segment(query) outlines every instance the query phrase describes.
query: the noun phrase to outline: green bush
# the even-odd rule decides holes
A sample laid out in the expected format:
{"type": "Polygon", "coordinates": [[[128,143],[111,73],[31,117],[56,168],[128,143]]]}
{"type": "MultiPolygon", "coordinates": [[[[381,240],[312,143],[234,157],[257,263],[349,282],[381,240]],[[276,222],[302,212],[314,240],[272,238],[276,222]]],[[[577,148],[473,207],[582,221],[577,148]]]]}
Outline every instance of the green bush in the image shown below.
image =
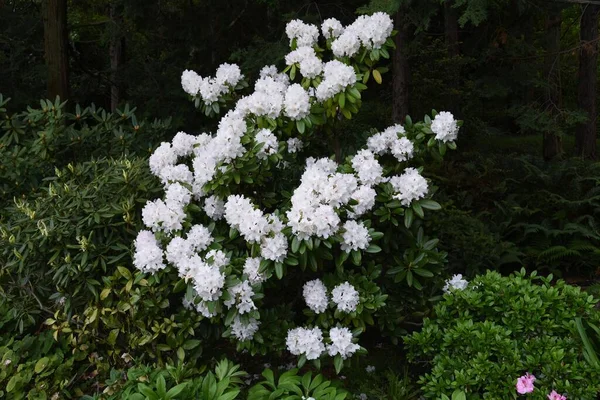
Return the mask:
{"type": "Polygon", "coordinates": [[[522,271],[505,278],[496,272],[490,272],[473,280],[465,290],[452,290],[435,308],[435,317],[425,320],[422,330],[404,338],[411,361],[420,363],[425,361],[432,369],[419,379],[426,398],[436,398],[462,390],[469,399],[490,398],[516,398],[516,379],[528,372],[537,376],[534,398],[544,399],[554,389],[560,393],[567,393],[569,399],[592,399],[600,392],[600,368],[589,365],[584,359],[583,347],[576,328],[576,318],[580,317],[598,324],[600,315],[595,309],[597,300],[560,280],[551,285],[551,277],[545,278],[532,273],[529,277],[522,271]]]}
{"type": "Polygon", "coordinates": [[[14,314],[16,327],[22,332],[24,323],[35,323],[34,317],[42,313],[50,316],[57,309],[63,309],[67,313],[80,312],[90,299],[98,300],[103,287],[102,280],[118,266],[131,264],[128,243],[135,238],[136,231],[141,224],[136,212],[138,205],[155,192],[153,179],[150,174],[145,160],[138,158],[126,159],[102,159],[76,164],[70,164],[65,168],[56,170],[55,176],[46,178],[44,186],[24,199],[16,199],[14,204],[4,209],[5,217],[0,223],[0,263],[4,266],[0,281],[3,288],[2,297],[13,306],[9,312],[14,314]]]}

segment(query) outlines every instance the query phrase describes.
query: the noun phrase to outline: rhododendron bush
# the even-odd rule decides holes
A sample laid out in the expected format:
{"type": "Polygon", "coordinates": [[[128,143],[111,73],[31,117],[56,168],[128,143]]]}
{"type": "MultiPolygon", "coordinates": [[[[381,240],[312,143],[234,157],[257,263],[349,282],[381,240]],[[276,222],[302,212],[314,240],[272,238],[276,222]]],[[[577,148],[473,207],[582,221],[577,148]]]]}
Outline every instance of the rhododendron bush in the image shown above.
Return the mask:
{"type": "Polygon", "coordinates": [[[389,58],[393,23],[386,13],[362,16],[345,28],[335,19],[327,19],[320,28],[294,20],[286,28],[292,50],[285,58],[286,68],[281,72],[274,66],[264,66],[249,95],[243,92],[249,86],[237,65],[222,64],[213,77],[201,77],[193,71],[182,72],[182,88],[208,117],[227,110],[220,120],[216,132],[192,135],[179,131],[170,143],[162,143],[150,157],[150,169],[164,185],[164,197],[148,202],[141,213],[147,229],[140,232],[135,242],[134,265],[156,279],[171,279],[184,304],[223,329],[223,334],[253,354],[286,349],[304,361],[332,358],[338,371],[347,358],[362,350],[358,338],[368,325],[377,324],[378,311],[386,305],[385,285],[407,285],[419,288],[445,256],[436,250],[436,240],[425,237],[421,222],[427,211],[441,208],[432,198],[435,188],[422,173],[430,159],[440,161],[448,148],[454,150],[459,124],[450,113],[442,112],[415,124],[410,119],[372,134],[359,150],[342,159],[344,132],[339,129],[340,119],[351,119],[360,111],[362,95],[370,81],[380,82],[386,69],[378,64],[389,58]],[[262,326],[261,315],[275,312],[282,328],[262,326]],[[323,142],[332,144],[328,151],[322,152],[323,142]]]}

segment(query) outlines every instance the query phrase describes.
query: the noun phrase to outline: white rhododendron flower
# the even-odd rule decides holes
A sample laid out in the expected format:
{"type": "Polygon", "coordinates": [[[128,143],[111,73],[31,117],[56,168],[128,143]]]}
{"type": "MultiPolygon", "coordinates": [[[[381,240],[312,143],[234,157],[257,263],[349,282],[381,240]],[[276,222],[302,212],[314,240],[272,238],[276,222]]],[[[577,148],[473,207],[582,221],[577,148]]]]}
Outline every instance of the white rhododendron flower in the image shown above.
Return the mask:
{"type": "Polygon", "coordinates": [[[348,328],[344,327],[341,328],[335,327],[330,330],[329,335],[331,342],[327,347],[328,354],[334,358],[337,354],[341,355],[342,359],[346,359],[360,349],[360,345],[352,343],[352,339],[353,337],[351,332],[348,328]]]}
{"type": "Polygon", "coordinates": [[[257,284],[265,281],[266,279],[265,275],[259,272],[260,264],[262,259],[260,257],[252,258],[248,257],[245,261],[243,268],[243,273],[247,276],[248,280],[251,284],[257,284]]]}
{"type": "Polygon", "coordinates": [[[207,215],[212,219],[216,221],[222,219],[224,215],[225,211],[225,202],[217,197],[213,195],[206,198],[204,204],[204,210],[207,215]]]}
{"type": "Polygon", "coordinates": [[[277,137],[268,129],[260,129],[256,134],[255,139],[256,143],[262,143],[263,147],[257,152],[257,157],[260,159],[264,159],[268,158],[268,156],[276,153],[278,148],[278,144],[277,137]]]}
{"type": "Polygon", "coordinates": [[[369,150],[359,150],[351,161],[353,169],[357,172],[360,182],[364,185],[372,186],[381,182],[383,178],[383,168],[375,158],[374,154],[369,150]]]}
{"type": "Polygon", "coordinates": [[[412,202],[412,201],[424,198],[428,191],[428,185],[426,179],[421,176],[415,168],[406,168],[404,173],[401,175],[392,177],[390,181],[396,193],[393,198],[400,200],[403,206],[409,206],[412,202]]]}
{"type": "Polygon", "coordinates": [[[323,36],[327,39],[333,39],[339,37],[343,33],[344,29],[341,23],[337,19],[333,18],[325,19],[322,24],[321,29],[323,36]]]}
{"type": "Polygon", "coordinates": [[[260,322],[253,318],[250,318],[247,324],[244,324],[241,320],[239,316],[236,316],[231,326],[232,335],[242,342],[252,339],[254,335],[259,329],[260,322]]]}
{"type": "Polygon", "coordinates": [[[133,262],[134,266],[143,272],[148,272],[152,273],[165,268],[165,264],[163,262],[163,252],[158,243],[153,233],[149,231],[142,230],[138,234],[134,243],[135,249],[133,262]]]}
{"type": "Polygon", "coordinates": [[[323,72],[324,65],[312,47],[298,47],[297,49],[289,53],[285,57],[286,65],[299,64],[300,73],[307,78],[315,78],[323,72]]]}
{"type": "Polygon", "coordinates": [[[360,223],[353,220],[348,220],[343,226],[344,232],[342,235],[343,241],[340,248],[348,253],[353,250],[365,250],[369,246],[370,240],[370,236],[368,230],[361,221],[360,223]]]}
{"type": "Polygon", "coordinates": [[[351,206],[352,210],[353,211],[349,211],[348,216],[350,218],[356,218],[364,214],[369,211],[374,207],[375,203],[376,191],[369,186],[365,185],[360,185],[353,193],[350,200],[354,200],[358,202],[358,204],[351,206]]]}
{"type": "Polygon", "coordinates": [[[311,24],[307,24],[300,20],[292,20],[287,24],[286,29],[286,34],[290,40],[290,45],[295,38],[298,47],[305,46],[313,46],[317,42],[319,35],[319,31],[317,27],[311,24]]]}
{"type": "Polygon", "coordinates": [[[287,140],[288,152],[291,153],[295,153],[299,151],[303,148],[303,143],[300,139],[296,138],[291,138],[287,140]]]}
{"type": "Polygon", "coordinates": [[[313,360],[319,358],[321,354],[325,351],[325,346],[323,343],[322,331],[317,327],[310,329],[299,327],[294,329],[289,330],[287,335],[286,342],[287,349],[294,355],[305,355],[307,360],[313,360]]]}
{"type": "Polygon", "coordinates": [[[457,121],[454,118],[453,114],[449,112],[443,111],[435,116],[431,124],[431,128],[432,132],[436,134],[436,139],[444,142],[451,142],[457,139],[458,131],[459,129],[457,121]]]}
{"type": "Polygon", "coordinates": [[[381,12],[377,12],[370,16],[360,16],[350,25],[346,27],[342,34],[332,43],[332,50],[335,56],[340,57],[349,56],[353,56],[357,54],[361,46],[367,49],[379,49],[386,41],[390,36],[393,29],[393,22],[389,15],[381,12]]]}
{"type": "Polygon", "coordinates": [[[355,311],[359,303],[359,293],[350,283],[346,282],[335,287],[332,291],[332,298],[333,302],[337,305],[337,310],[348,313],[355,311]]]}
{"type": "Polygon", "coordinates": [[[337,94],[343,91],[348,87],[353,86],[357,80],[354,68],[337,60],[333,60],[326,63],[323,68],[323,80],[317,88],[316,91],[316,96],[319,101],[324,101],[335,96],[337,94]]]}
{"type": "Polygon", "coordinates": [[[447,280],[443,289],[444,293],[449,293],[453,290],[462,290],[466,289],[468,285],[468,281],[464,279],[463,280],[462,274],[457,274],[452,277],[452,278],[447,280]]]}
{"type": "Polygon", "coordinates": [[[202,77],[198,75],[195,71],[189,70],[184,70],[181,77],[181,82],[183,90],[187,93],[192,96],[196,96],[198,93],[200,88],[200,84],[202,80],[202,77]]]}
{"type": "Polygon", "coordinates": [[[248,280],[229,288],[228,291],[230,299],[225,301],[223,304],[229,308],[235,306],[240,314],[244,314],[256,309],[256,307],[252,299],[254,292],[248,280]]]}
{"type": "Polygon", "coordinates": [[[328,305],[328,299],[327,292],[326,288],[321,280],[316,279],[305,283],[303,290],[303,295],[306,303],[309,308],[317,314],[321,313],[325,311],[328,305]]]}
{"type": "Polygon", "coordinates": [[[302,119],[310,114],[310,98],[308,92],[299,84],[292,84],[287,89],[284,102],[285,112],[286,116],[294,120],[302,119]]]}

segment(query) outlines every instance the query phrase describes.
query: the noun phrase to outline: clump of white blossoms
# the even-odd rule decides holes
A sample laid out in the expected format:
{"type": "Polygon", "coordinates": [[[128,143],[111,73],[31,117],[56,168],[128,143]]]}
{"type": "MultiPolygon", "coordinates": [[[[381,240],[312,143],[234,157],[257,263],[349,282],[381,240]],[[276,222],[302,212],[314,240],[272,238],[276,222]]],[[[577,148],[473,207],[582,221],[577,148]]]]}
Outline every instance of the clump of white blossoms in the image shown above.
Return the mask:
{"type": "Polygon", "coordinates": [[[412,201],[424,198],[428,190],[428,185],[426,179],[421,176],[415,168],[406,168],[405,172],[401,175],[392,177],[390,181],[396,193],[393,198],[400,200],[403,206],[409,206],[412,202],[412,201]]]}
{"type": "Polygon", "coordinates": [[[260,264],[261,260],[260,256],[255,258],[246,258],[243,268],[243,272],[247,277],[247,278],[251,284],[256,284],[264,282],[266,280],[266,276],[262,273],[259,272],[260,264]]]}
{"type": "Polygon", "coordinates": [[[290,45],[295,38],[298,47],[307,46],[313,46],[317,42],[319,35],[319,31],[317,27],[311,24],[307,24],[302,21],[298,20],[292,20],[287,24],[286,29],[286,34],[290,40],[290,45]]]}
{"type": "Polygon", "coordinates": [[[324,67],[323,63],[312,47],[306,46],[298,48],[286,55],[285,60],[287,65],[299,64],[300,73],[304,76],[310,78],[315,78],[321,74],[324,67]]]}
{"type": "Polygon", "coordinates": [[[287,88],[284,101],[285,115],[294,120],[302,119],[310,114],[310,97],[307,91],[299,84],[292,84],[287,88]]]}
{"type": "Polygon", "coordinates": [[[319,358],[321,354],[325,351],[325,346],[323,343],[323,338],[321,329],[317,327],[310,329],[300,327],[289,330],[287,335],[286,342],[287,349],[294,355],[305,355],[307,360],[313,360],[319,358]]]}
{"type": "Polygon", "coordinates": [[[353,56],[357,54],[362,46],[367,49],[379,49],[388,39],[393,29],[393,21],[387,14],[379,12],[369,16],[360,16],[340,34],[332,44],[332,51],[336,57],[353,56]]]}
{"type": "Polygon", "coordinates": [[[268,156],[276,153],[278,149],[278,144],[277,137],[268,129],[260,129],[256,134],[255,140],[257,144],[262,142],[263,146],[257,154],[258,159],[266,159],[268,156]]]}
{"type": "Polygon", "coordinates": [[[207,104],[211,104],[219,100],[221,96],[231,91],[243,78],[240,69],[237,65],[224,63],[220,65],[216,72],[216,76],[213,78],[209,77],[203,78],[195,72],[190,70],[186,70],[182,73],[181,80],[182,87],[186,93],[192,96],[196,96],[199,94],[203,101],[207,104]]]}
{"type": "Polygon", "coordinates": [[[328,354],[333,357],[339,354],[343,358],[341,359],[346,359],[360,349],[359,345],[352,342],[353,337],[351,332],[348,328],[344,327],[335,327],[330,330],[329,335],[331,342],[327,347],[328,354]]]}
{"type": "Polygon", "coordinates": [[[437,114],[431,124],[431,128],[432,132],[436,134],[436,140],[441,140],[443,143],[456,141],[457,137],[459,128],[458,123],[454,118],[453,114],[449,112],[443,111],[437,114]]]}
{"type": "Polygon", "coordinates": [[[238,315],[236,316],[231,326],[231,331],[232,335],[242,342],[247,341],[252,339],[254,335],[259,329],[260,322],[253,318],[249,319],[248,323],[243,323],[238,315]]]}
{"type": "Polygon", "coordinates": [[[287,140],[288,152],[291,153],[295,153],[303,149],[303,141],[297,138],[291,138],[287,140]]]}
{"type": "Polygon", "coordinates": [[[256,309],[256,307],[252,299],[254,292],[248,281],[244,281],[230,288],[229,287],[228,292],[230,299],[224,301],[224,305],[230,308],[235,306],[240,314],[244,314],[256,309]]]}
{"type": "Polygon", "coordinates": [[[334,39],[338,37],[343,33],[344,29],[341,23],[337,19],[333,18],[325,19],[322,24],[321,29],[323,36],[327,39],[334,39]]]}
{"type": "Polygon", "coordinates": [[[349,253],[350,251],[355,250],[364,250],[368,248],[370,241],[370,237],[369,232],[362,222],[359,223],[353,220],[348,220],[343,226],[344,232],[342,235],[343,241],[341,245],[341,249],[349,253]]]}
{"type": "Polygon", "coordinates": [[[412,143],[408,138],[404,137],[405,131],[404,127],[398,124],[386,128],[383,132],[375,134],[368,139],[367,143],[369,150],[376,154],[381,155],[388,153],[392,153],[399,162],[406,161],[412,158],[414,150],[414,147],[412,143]]]}
{"type": "Polygon", "coordinates": [[[325,311],[328,305],[328,300],[327,291],[325,286],[321,280],[316,279],[305,283],[303,290],[303,295],[306,303],[309,308],[317,314],[322,313],[325,311]]]}
{"type": "Polygon", "coordinates": [[[359,293],[349,282],[345,282],[335,287],[332,291],[332,298],[333,302],[337,305],[337,310],[348,313],[355,311],[359,303],[359,293]]]}
{"type": "Polygon", "coordinates": [[[134,266],[144,272],[148,272],[152,273],[165,268],[165,264],[163,262],[163,251],[159,246],[157,240],[152,232],[143,230],[139,232],[135,242],[136,251],[133,260],[134,266]]]}
{"type": "Polygon", "coordinates": [[[353,68],[337,60],[333,60],[326,63],[323,68],[323,80],[317,88],[316,91],[316,96],[319,101],[324,101],[335,96],[337,94],[343,91],[347,88],[355,84],[357,79],[356,74],[353,68]]]}
{"type": "Polygon", "coordinates": [[[457,274],[452,277],[452,278],[447,280],[443,289],[444,293],[449,293],[453,290],[462,290],[466,289],[469,283],[467,280],[463,279],[462,274],[457,274]]]}

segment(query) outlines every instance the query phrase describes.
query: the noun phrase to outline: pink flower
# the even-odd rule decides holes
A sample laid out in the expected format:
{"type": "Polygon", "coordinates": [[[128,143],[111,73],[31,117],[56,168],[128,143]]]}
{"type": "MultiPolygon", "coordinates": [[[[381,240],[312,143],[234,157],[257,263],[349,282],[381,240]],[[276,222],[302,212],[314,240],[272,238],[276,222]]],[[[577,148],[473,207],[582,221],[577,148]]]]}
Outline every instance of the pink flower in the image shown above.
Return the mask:
{"type": "Polygon", "coordinates": [[[535,376],[528,373],[524,375],[517,379],[516,388],[518,393],[520,394],[524,394],[533,392],[534,388],[534,383],[536,379],[535,376]]]}
{"type": "Polygon", "coordinates": [[[546,397],[550,400],[567,400],[567,397],[559,394],[555,391],[554,390],[546,397]]]}

